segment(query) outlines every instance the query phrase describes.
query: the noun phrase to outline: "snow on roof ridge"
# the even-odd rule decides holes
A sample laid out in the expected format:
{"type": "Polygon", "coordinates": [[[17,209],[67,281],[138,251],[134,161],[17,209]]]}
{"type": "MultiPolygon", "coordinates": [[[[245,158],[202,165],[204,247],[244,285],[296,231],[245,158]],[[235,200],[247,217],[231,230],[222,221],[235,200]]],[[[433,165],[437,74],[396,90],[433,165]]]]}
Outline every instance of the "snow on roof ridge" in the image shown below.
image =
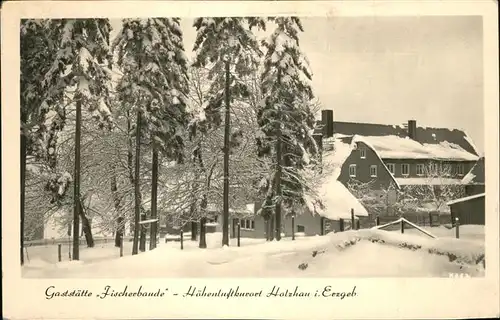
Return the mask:
{"type": "MultiPolygon", "coordinates": [[[[383,123],[367,122],[345,121],[337,121],[333,120],[334,124],[337,123],[353,124],[366,125],[375,125],[386,126],[395,128],[399,128],[403,129],[405,125],[407,125],[406,121],[404,121],[400,123],[383,123]]],[[[460,128],[454,128],[440,127],[428,126],[418,125],[418,121],[417,123],[417,128],[420,128],[426,130],[436,130],[461,131],[465,133],[465,130],[460,128]]]]}
{"type": "Polygon", "coordinates": [[[447,202],[447,204],[448,206],[454,204],[459,203],[473,199],[483,197],[485,196],[485,193],[480,193],[478,194],[473,195],[465,197],[464,197],[447,202]]]}
{"type": "Polygon", "coordinates": [[[473,161],[477,161],[480,157],[464,149],[459,145],[446,140],[436,144],[428,143],[424,143],[405,137],[394,135],[371,136],[355,134],[352,138],[370,145],[373,150],[377,152],[378,156],[385,159],[409,159],[431,159],[473,161]],[[388,139],[393,139],[392,143],[388,143],[388,139]],[[399,146],[395,145],[397,142],[401,142],[399,146]]]}

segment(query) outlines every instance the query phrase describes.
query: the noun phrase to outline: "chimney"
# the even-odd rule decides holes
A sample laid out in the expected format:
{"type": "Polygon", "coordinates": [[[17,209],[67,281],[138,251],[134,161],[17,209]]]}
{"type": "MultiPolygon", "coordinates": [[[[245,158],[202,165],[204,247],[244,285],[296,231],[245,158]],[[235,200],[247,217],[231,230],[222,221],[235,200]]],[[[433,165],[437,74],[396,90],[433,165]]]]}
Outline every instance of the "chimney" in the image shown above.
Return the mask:
{"type": "Polygon", "coordinates": [[[322,110],[321,120],[324,127],[323,130],[323,136],[326,138],[332,137],[334,132],[333,123],[333,110],[329,109],[325,110],[322,110]]]}
{"type": "Polygon", "coordinates": [[[417,132],[416,128],[417,128],[416,124],[416,120],[408,120],[408,124],[407,129],[408,133],[408,137],[414,140],[417,140],[417,132]]]}

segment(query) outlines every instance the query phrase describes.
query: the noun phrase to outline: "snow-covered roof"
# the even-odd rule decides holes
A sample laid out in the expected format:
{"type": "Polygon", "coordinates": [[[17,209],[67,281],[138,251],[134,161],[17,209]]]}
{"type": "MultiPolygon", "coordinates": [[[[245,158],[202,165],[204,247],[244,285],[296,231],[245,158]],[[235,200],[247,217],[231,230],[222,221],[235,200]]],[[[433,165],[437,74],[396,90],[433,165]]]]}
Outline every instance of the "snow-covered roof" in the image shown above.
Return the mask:
{"type": "MultiPolygon", "coordinates": [[[[456,129],[425,127],[416,127],[414,139],[408,138],[408,130],[406,126],[399,125],[333,121],[333,125],[335,134],[347,137],[352,137],[356,136],[360,139],[363,139],[373,147],[380,157],[388,159],[430,159],[451,160],[476,161],[479,157],[479,152],[472,140],[465,131],[456,129]]],[[[324,125],[319,120],[315,129],[316,134],[324,131],[324,125]]]]}
{"type": "Polygon", "coordinates": [[[341,168],[343,164],[347,158],[350,154],[353,148],[352,144],[346,143],[341,140],[340,137],[335,136],[334,139],[327,140],[324,144],[329,143],[333,144],[334,150],[330,151],[324,151],[322,157],[322,162],[324,167],[330,166],[334,171],[330,174],[331,178],[337,180],[341,172],[341,168]]]}
{"type": "Polygon", "coordinates": [[[355,216],[368,216],[368,212],[364,207],[341,182],[335,179],[329,179],[320,187],[319,194],[323,207],[322,208],[315,207],[315,213],[332,220],[345,219],[351,219],[351,209],[354,209],[355,216]]]}
{"type": "MultiPolygon", "coordinates": [[[[438,145],[442,143],[448,143],[459,146],[459,147],[467,152],[476,155],[480,154],[469,135],[463,130],[444,128],[417,126],[415,132],[414,140],[423,145],[438,145]]],[[[369,123],[345,122],[334,121],[334,132],[347,135],[374,136],[395,136],[405,139],[408,135],[408,130],[407,126],[403,125],[377,124],[369,123]]]]}
{"type": "Polygon", "coordinates": [[[352,151],[353,144],[344,142],[341,136],[336,135],[333,138],[325,139],[324,146],[331,143],[335,149],[330,151],[326,150],[323,152],[322,159],[324,176],[321,179],[318,189],[318,197],[321,202],[322,206],[310,204],[310,211],[332,220],[347,219],[351,219],[351,209],[353,209],[356,216],[368,216],[368,213],[362,205],[342,183],[337,180],[340,175],[342,166],[345,161],[352,151]]]}
{"type": "Polygon", "coordinates": [[[461,184],[463,180],[459,179],[452,178],[434,177],[417,177],[415,178],[395,178],[395,179],[400,186],[407,185],[448,185],[461,184]]]}
{"type": "Polygon", "coordinates": [[[453,200],[447,203],[448,206],[451,205],[458,203],[464,202],[467,201],[478,198],[486,196],[485,195],[485,193],[482,193],[478,194],[461,198],[453,200]]]}
{"type": "Polygon", "coordinates": [[[407,137],[402,137],[393,135],[381,136],[366,136],[356,135],[358,141],[360,141],[370,145],[382,159],[428,159],[451,160],[476,161],[480,158],[478,156],[467,151],[457,144],[451,143],[447,141],[443,141],[435,144],[425,143],[421,143],[407,137]]]}

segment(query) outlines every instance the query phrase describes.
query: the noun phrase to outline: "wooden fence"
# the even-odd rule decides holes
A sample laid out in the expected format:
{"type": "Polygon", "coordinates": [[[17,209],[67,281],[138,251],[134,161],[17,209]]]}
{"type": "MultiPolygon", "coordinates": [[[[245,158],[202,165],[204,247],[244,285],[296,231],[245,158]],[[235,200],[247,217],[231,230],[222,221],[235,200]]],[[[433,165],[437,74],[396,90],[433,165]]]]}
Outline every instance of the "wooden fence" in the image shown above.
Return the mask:
{"type": "MultiPolygon", "coordinates": [[[[38,246],[44,246],[60,244],[65,245],[73,244],[73,238],[59,238],[57,239],[45,239],[25,241],[24,244],[25,247],[38,246]]],[[[94,244],[110,243],[115,241],[114,237],[94,237],[94,244]]],[[[125,236],[123,241],[132,241],[133,237],[131,236],[125,236]]],[[[80,245],[85,245],[86,241],[84,237],[79,239],[80,245]]]]}
{"type": "MultiPolygon", "coordinates": [[[[416,213],[414,214],[405,214],[404,218],[414,224],[421,227],[435,227],[443,225],[451,226],[452,223],[450,215],[434,213],[416,213]]],[[[376,216],[371,215],[367,217],[359,217],[360,224],[360,228],[370,228],[376,226],[376,216]]],[[[378,216],[379,224],[383,225],[394,221],[399,218],[396,216],[378,216]]],[[[388,226],[385,230],[394,230],[398,229],[398,226],[388,226]]],[[[410,225],[409,228],[413,228],[410,225]]]]}

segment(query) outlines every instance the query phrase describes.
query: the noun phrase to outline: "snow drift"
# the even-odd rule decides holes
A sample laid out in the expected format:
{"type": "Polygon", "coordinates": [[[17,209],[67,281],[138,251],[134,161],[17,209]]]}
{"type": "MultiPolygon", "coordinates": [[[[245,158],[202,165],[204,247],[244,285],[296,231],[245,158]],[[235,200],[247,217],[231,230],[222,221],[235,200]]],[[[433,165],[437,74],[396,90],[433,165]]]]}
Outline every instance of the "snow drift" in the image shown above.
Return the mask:
{"type": "MultiPolygon", "coordinates": [[[[480,241],[447,237],[433,239],[418,235],[379,230],[365,229],[311,237],[299,237],[294,241],[286,237],[282,241],[267,242],[262,239],[241,238],[241,247],[236,247],[236,239],[231,239],[230,247],[221,247],[221,233],[211,234],[207,240],[208,248],[203,250],[197,247],[197,242],[186,241],[182,251],[178,242],[160,243],[157,249],[136,255],[119,258],[117,249],[110,248],[117,252],[113,258],[91,260],[90,252],[99,257],[98,251],[106,248],[93,248],[81,253],[84,263],[65,263],[53,264],[41,263],[37,257],[34,264],[28,263],[23,267],[23,276],[33,278],[109,278],[192,277],[413,277],[448,277],[450,273],[465,273],[473,277],[484,276],[485,263],[484,240],[480,241]]],[[[130,254],[131,245],[127,242],[126,253],[130,254]]],[[[470,228],[469,233],[477,231],[470,228]]]]}

